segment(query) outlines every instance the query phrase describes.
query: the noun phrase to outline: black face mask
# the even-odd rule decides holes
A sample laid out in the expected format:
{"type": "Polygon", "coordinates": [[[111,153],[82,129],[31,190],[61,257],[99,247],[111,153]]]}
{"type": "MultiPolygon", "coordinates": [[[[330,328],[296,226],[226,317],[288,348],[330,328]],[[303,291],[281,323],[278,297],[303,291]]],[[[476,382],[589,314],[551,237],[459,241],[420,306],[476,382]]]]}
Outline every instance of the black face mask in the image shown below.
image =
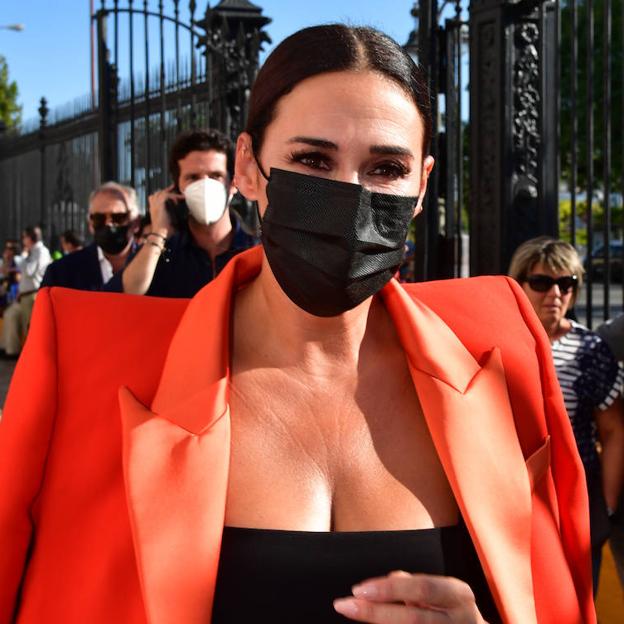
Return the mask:
{"type": "Polygon", "coordinates": [[[353,308],[377,292],[393,277],[402,261],[408,229],[418,197],[399,196],[368,191],[359,185],[325,179],[272,168],[267,188],[268,206],[262,220],[262,241],[271,270],[283,291],[297,306],[314,315],[322,317],[336,316],[353,308]]]}
{"type": "Polygon", "coordinates": [[[104,252],[110,255],[115,255],[119,254],[125,249],[129,242],[129,233],[130,225],[111,226],[105,225],[94,229],[94,241],[104,252]]]}

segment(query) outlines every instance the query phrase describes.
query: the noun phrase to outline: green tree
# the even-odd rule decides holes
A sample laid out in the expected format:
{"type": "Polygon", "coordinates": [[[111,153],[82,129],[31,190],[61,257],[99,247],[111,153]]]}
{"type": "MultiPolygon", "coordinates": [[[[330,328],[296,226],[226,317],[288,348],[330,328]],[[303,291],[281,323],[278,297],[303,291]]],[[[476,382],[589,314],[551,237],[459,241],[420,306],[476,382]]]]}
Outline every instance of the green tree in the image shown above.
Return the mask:
{"type": "MultiPolygon", "coordinates": [[[[586,185],[588,169],[587,149],[589,140],[587,129],[588,116],[591,112],[594,127],[592,158],[594,169],[594,185],[604,188],[603,154],[605,91],[604,87],[605,75],[604,54],[607,41],[604,25],[606,2],[602,0],[593,0],[594,44],[590,52],[592,80],[588,82],[588,29],[589,25],[587,0],[576,0],[578,23],[577,31],[573,33],[572,10],[572,0],[562,0],[561,21],[561,92],[561,161],[563,178],[569,182],[571,178],[573,121],[573,104],[572,100],[573,82],[573,41],[576,40],[578,48],[576,113],[577,123],[577,138],[576,151],[578,171],[577,184],[582,187],[586,185]],[[590,83],[593,91],[592,98],[588,102],[588,87],[590,83]]],[[[611,167],[608,173],[613,190],[622,180],[624,151],[623,134],[621,128],[623,109],[624,31],[624,4],[621,0],[611,1],[612,37],[609,52],[611,67],[609,78],[611,89],[611,100],[610,104],[612,157],[611,167]]]]}
{"type": "Polygon", "coordinates": [[[15,128],[21,123],[21,106],[17,103],[18,93],[18,88],[16,82],[9,79],[9,69],[5,58],[0,55],[0,122],[8,129],[15,128]]]}

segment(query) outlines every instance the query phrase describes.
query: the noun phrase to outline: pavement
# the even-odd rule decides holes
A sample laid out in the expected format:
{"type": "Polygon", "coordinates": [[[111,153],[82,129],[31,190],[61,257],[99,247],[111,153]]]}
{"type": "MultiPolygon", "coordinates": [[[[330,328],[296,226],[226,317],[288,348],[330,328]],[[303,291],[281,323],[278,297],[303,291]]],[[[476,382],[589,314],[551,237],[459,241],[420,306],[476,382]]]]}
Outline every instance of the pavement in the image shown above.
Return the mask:
{"type": "Polygon", "coordinates": [[[600,624],[620,624],[624,619],[624,591],[619,581],[610,549],[606,544],[603,550],[603,558],[596,604],[598,619],[600,624]]]}

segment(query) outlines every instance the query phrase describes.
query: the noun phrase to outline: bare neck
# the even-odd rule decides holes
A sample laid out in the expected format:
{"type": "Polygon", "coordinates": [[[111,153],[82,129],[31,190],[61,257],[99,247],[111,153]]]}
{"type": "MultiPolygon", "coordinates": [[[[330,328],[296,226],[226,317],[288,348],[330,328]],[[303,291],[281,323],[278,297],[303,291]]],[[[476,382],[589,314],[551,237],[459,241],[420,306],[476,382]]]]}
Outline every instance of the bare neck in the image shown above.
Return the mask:
{"type": "Polygon", "coordinates": [[[314,316],[300,309],[284,294],[275,279],[265,258],[261,272],[254,282],[237,294],[234,313],[234,366],[238,371],[249,366],[277,367],[317,378],[336,379],[357,375],[363,355],[370,350],[378,349],[392,342],[393,327],[382,304],[371,298],[353,309],[335,317],[324,318],[314,316]]]}
{"type": "Polygon", "coordinates": [[[204,225],[199,223],[189,215],[188,222],[189,229],[194,240],[197,245],[209,254],[213,262],[217,256],[227,250],[231,245],[234,234],[229,209],[227,209],[222,217],[216,223],[209,225],[204,225]]]}
{"type": "Polygon", "coordinates": [[[560,319],[551,323],[542,323],[550,340],[551,343],[561,338],[570,331],[572,326],[569,320],[564,317],[560,319]]]}

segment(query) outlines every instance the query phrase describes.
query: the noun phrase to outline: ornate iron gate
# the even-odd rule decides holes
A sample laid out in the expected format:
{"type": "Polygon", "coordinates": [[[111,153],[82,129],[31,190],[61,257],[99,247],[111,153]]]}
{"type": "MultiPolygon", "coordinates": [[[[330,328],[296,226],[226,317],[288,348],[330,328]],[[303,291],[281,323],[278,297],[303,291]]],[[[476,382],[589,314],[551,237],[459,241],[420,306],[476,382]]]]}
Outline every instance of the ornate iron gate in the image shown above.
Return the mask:
{"type": "Polygon", "coordinates": [[[505,273],[515,247],[531,237],[545,234],[569,239],[586,259],[587,283],[577,305],[580,317],[590,325],[595,317],[606,318],[622,310],[624,199],[624,133],[613,132],[615,119],[624,124],[624,4],[606,0],[422,0],[411,11],[418,23],[406,46],[427,69],[433,95],[434,133],[432,151],[438,162],[429,186],[426,215],[416,227],[417,246],[416,275],[418,279],[442,278],[466,274],[464,239],[470,237],[470,275],[505,273]],[[470,111],[465,107],[466,74],[469,78],[470,111]]]}
{"type": "Polygon", "coordinates": [[[212,126],[235,138],[244,123],[248,91],[257,70],[261,46],[270,40],[263,29],[270,21],[259,8],[246,0],[223,0],[200,16],[195,0],[183,3],[178,0],[103,0],[92,17],[97,64],[98,91],[62,110],[50,112],[43,97],[41,102],[39,127],[25,127],[21,135],[4,137],[0,145],[0,184],[4,191],[5,208],[0,214],[0,239],[16,236],[26,224],[42,223],[47,238],[52,240],[65,229],[72,228],[84,234],[88,194],[99,182],[112,179],[134,186],[142,203],[151,191],[168,183],[167,154],[172,140],[179,131],[189,128],[212,126]]]}

